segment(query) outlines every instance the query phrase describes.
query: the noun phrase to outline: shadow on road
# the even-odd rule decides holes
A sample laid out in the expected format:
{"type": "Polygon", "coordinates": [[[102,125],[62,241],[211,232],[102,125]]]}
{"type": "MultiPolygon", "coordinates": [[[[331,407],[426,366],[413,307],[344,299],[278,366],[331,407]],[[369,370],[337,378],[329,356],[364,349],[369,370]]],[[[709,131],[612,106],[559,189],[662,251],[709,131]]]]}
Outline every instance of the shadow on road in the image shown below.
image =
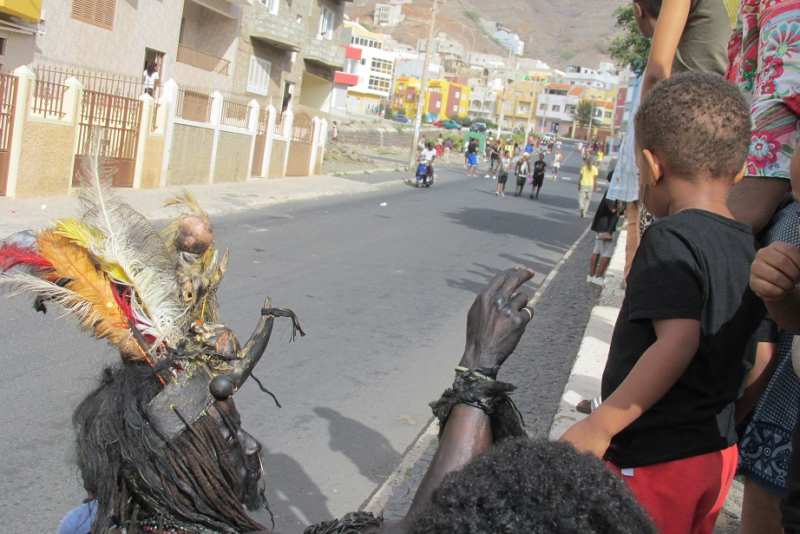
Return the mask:
{"type": "Polygon", "coordinates": [[[353,419],[344,416],[336,410],[324,407],[316,407],[313,412],[327,420],[329,424],[330,439],[329,443],[331,450],[341,452],[350,459],[364,477],[375,483],[383,483],[386,477],[400,459],[401,454],[395,451],[387,439],[381,434],[369,427],[353,419]],[[375,472],[368,466],[377,464],[385,467],[381,472],[375,472]],[[375,461],[376,457],[379,461],[375,461]]]}
{"type": "MultiPolygon", "coordinates": [[[[295,531],[297,527],[304,528],[309,525],[334,517],[327,506],[327,499],[298,462],[286,454],[269,452],[265,447],[262,451],[262,460],[266,477],[266,498],[275,517],[276,529],[295,531]],[[296,495],[304,495],[301,500],[296,495]]],[[[265,510],[249,514],[263,525],[270,527],[269,512],[265,510]]]]}

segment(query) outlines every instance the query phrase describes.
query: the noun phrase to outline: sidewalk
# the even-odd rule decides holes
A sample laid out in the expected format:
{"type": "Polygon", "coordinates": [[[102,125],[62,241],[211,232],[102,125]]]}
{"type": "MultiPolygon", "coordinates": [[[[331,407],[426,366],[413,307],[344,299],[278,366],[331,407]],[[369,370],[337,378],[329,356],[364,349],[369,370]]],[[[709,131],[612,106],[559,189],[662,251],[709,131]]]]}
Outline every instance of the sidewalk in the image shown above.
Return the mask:
{"type": "MultiPolygon", "coordinates": [[[[584,333],[584,337],[561,400],[561,404],[550,431],[550,438],[556,440],[574,423],[587,416],[576,411],[576,404],[583,399],[590,399],[600,395],[600,382],[605,365],[613,329],[620,309],[624,294],[620,287],[623,277],[625,254],[625,245],[627,232],[622,232],[618,238],[613,256],[605,275],[604,287],[592,312],[584,333]]],[[[742,483],[734,481],[723,510],[718,519],[714,534],[738,534],[742,500],[742,483]]]]}
{"type": "MultiPolygon", "coordinates": [[[[402,183],[403,174],[397,174],[378,183],[369,183],[328,175],[266,179],[207,185],[190,185],[185,187],[193,193],[203,208],[212,216],[250,210],[274,204],[339,195],[370,192],[402,183]]],[[[17,199],[0,196],[0,239],[20,230],[44,228],[48,222],[58,218],[79,216],[78,197],[74,195],[17,199]]],[[[114,188],[114,195],[123,200],[148,219],[154,221],[170,219],[180,213],[176,207],[164,207],[165,200],[181,192],[184,186],[171,186],[159,189],[139,190],[123,188],[114,188]]]]}

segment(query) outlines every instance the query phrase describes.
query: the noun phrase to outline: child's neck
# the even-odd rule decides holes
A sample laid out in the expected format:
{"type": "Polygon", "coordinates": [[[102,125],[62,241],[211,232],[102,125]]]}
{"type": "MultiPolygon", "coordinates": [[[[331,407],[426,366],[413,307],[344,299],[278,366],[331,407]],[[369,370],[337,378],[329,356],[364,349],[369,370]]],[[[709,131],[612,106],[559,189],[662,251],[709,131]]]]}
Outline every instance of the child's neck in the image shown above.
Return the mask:
{"type": "Polygon", "coordinates": [[[709,180],[701,179],[695,183],[685,180],[673,181],[675,185],[670,192],[669,215],[673,215],[682,211],[693,209],[703,210],[729,218],[734,218],[727,206],[727,197],[732,184],[725,180],[709,180]]]}

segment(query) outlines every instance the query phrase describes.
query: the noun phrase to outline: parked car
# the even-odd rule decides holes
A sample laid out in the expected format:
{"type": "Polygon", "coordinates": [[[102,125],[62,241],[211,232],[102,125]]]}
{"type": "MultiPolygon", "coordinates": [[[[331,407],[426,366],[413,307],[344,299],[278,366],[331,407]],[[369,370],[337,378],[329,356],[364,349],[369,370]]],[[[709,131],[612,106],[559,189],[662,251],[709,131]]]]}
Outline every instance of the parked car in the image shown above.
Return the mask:
{"type": "Polygon", "coordinates": [[[401,123],[408,124],[412,124],[413,120],[407,116],[403,114],[396,114],[394,117],[394,121],[401,123]]]}
{"type": "Polygon", "coordinates": [[[550,132],[548,132],[543,135],[543,139],[547,141],[555,141],[555,134],[550,132]]]}
{"type": "Polygon", "coordinates": [[[454,121],[450,119],[448,119],[442,122],[442,126],[446,129],[460,130],[461,129],[461,125],[454,121]]]}
{"type": "Polygon", "coordinates": [[[487,129],[487,127],[485,123],[481,122],[474,122],[470,127],[470,131],[473,132],[485,133],[487,129]]]}

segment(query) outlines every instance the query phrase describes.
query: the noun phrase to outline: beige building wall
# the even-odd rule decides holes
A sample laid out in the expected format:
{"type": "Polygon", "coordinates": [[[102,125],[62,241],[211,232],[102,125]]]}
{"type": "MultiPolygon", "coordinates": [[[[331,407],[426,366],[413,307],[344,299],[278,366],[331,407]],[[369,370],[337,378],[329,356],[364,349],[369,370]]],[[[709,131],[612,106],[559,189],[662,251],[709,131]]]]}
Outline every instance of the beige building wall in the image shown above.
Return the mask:
{"type": "Polygon", "coordinates": [[[181,124],[175,124],[173,132],[172,145],[167,178],[167,185],[206,184],[209,180],[213,142],[214,130],[181,124]]]}
{"type": "Polygon", "coordinates": [[[155,1],[147,0],[130,1],[122,0],[116,2],[115,22],[113,31],[71,18],[72,0],[43,0],[45,19],[39,26],[44,32],[36,37],[35,63],[48,62],[130,75],[141,76],[144,69],[145,49],[149,48],[165,53],[164,72],[160,75],[164,80],[173,76],[183,2],[176,0],[155,1]]]}
{"type": "Polygon", "coordinates": [[[160,176],[164,153],[164,140],[163,136],[156,136],[148,135],[146,141],[144,162],[142,164],[142,175],[140,189],[153,189],[160,187],[160,176]]]}
{"type": "Polygon", "coordinates": [[[214,175],[214,183],[242,181],[246,181],[248,177],[247,173],[249,165],[253,136],[221,131],[219,134],[218,147],[215,164],[214,175]]]}
{"type": "Polygon", "coordinates": [[[68,194],[72,180],[74,164],[74,152],[76,133],[76,127],[72,125],[61,125],[29,120],[25,114],[21,146],[20,161],[16,191],[16,198],[64,195],[68,194]]]}
{"type": "Polygon", "coordinates": [[[283,167],[284,161],[288,147],[288,142],[276,140],[273,143],[269,165],[267,178],[279,178],[283,177],[283,167]]]}
{"type": "Polygon", "coordinates": [[[31,64],[34,59],[34,49],[35,39],[33,35],[27,35],[20,33],[0,30],[0,38],[5,39],[6,43],[5,55],[0,57],[0,63],[5,71],[10,72],[21,66],[31,64]]]}

